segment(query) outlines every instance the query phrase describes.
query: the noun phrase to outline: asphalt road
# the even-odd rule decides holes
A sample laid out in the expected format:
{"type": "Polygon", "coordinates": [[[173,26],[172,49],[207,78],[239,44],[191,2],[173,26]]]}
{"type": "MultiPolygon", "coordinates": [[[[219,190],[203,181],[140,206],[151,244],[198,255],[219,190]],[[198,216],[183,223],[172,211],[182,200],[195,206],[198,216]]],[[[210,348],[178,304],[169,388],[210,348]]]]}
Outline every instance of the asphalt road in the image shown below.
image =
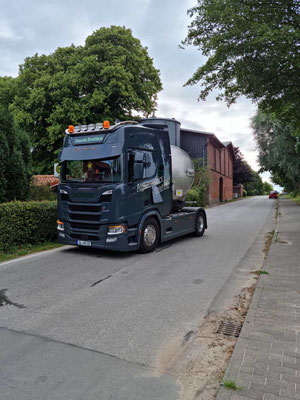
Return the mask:
{"type": "Polygon", "coordinates": [[[270,228],[273,202],[265,197],[256,197],[208,209],[208,229],[202,239],[190,236],[161,245],[154,253],[143,255],[135,253],[119,254],[80,248],[67,247],[0,264],[0,328],[0,362],[5,361],[6,368],[0,370],[0,399],[19,399],[22,390],[22,399],[40,399],[43,392],[43,399],[153,399],[176,399],[179,389],[173,377],[163,376],[159,378],[151,376],[158,353],[171,338],[181,336],[196,328],[212,306],[222,308],[233,296],[224,289],[230,286],[230,280],[240,262],[245,256],[259,235],[263,236],[270,228]],[[87,385],[87,376],[96,378],[87,385]],[[25,365],[31,365],[31,374],[26,370],[25,365]],[[70,387],[70,375],[73,383],[70,387]],[[97,398],[100,389],[102,395],[97,398]],[[104,370],[99,372],[100,365],[104,370]]]}

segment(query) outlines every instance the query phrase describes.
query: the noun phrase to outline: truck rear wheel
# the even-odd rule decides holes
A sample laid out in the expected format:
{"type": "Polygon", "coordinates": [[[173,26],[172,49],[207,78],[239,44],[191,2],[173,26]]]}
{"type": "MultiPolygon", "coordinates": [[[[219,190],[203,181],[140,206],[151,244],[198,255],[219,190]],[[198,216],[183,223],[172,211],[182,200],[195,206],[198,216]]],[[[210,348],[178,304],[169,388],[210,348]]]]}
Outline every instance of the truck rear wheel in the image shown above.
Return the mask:
{"type": "Polygon", "coordinates": [[[160,233],[159,225],[156,219],[152,217],[150,217],[145,220],[141,233],[140,246],[140,252],[144,253],[148,253],[153,251],[157,246],[159,241],[159,231],[160,233]]]}
{"type": "Polygon", "coordinates": [[[198,237],[204,236],[203,235],[205,231],[205,217],[203,212],[199,212],[196,217],[195,226],[195,235],[198,237]]]}

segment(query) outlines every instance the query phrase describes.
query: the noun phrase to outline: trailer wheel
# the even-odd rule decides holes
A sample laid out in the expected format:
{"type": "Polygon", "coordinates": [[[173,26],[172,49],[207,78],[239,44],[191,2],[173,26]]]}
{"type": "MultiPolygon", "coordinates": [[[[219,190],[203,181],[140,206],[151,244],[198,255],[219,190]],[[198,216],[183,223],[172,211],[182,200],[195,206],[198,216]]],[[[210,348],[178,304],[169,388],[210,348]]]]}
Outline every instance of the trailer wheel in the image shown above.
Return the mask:
{"type": "Polygon", "coordinates": [[[205,217],[204,213],[200,211],[197,215],[196,217],[195,226],[195,235],[198,237],[204,236],[203,235],[205,231],[205,217]]]}
{"type": "Polygon", "coordinates": [[[148,217],[144,223],[141,233],[140,246],[139,250],[143,253],[147,253],[151,252],[157,247],[159,240],[159,234],[160,230],[159,225],[156,219],[152,217],[148,217]]]}

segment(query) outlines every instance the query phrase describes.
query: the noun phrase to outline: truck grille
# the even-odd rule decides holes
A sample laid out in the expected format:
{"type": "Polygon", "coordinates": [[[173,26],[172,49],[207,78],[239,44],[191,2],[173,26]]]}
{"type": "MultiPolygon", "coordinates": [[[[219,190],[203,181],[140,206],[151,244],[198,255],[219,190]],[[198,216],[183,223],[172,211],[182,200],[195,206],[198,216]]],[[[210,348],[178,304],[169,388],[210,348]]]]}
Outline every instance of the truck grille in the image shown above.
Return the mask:
{"type": "Polygon", "coordinates": [[[96,213],[100,212],[100,205],[89,205],[75,204],[69,203],[69,209],[70,211],[79,212],[96,212],[96,213]]]}
{"type": "Polygon", "coordinates": [[[78,223],[70,222],[70,226],[72,230],[87,231],[98,231],[100,226],[99,224],[94,224],[78,223]]]}
{"type": "Polygon", "coordinates": [[[70,225],[71,230],[75,232],[93,232],[98,233],[100,226],[100,222],[101,216],[100,212],[101,206],[98,202],[97,204],[73,203],[69,202],[68,205],[69,209],[70,225]]]}
{"type": "Polygon", "coordinates": [[[94,214],[79,214],[69,213],[70,217],[71,220],[75,220],[92,221],[100,221],[100,215],[98,214],[92,215],[94,214]]]}
{"type": "Polygon", "coordinates": [[[91,240],[98,241],[99,239],[99,237],[95,235],[89,234],[90,235],[84,234],[70,234],[71,238],[75,239],[84,240],[91,240]]]}

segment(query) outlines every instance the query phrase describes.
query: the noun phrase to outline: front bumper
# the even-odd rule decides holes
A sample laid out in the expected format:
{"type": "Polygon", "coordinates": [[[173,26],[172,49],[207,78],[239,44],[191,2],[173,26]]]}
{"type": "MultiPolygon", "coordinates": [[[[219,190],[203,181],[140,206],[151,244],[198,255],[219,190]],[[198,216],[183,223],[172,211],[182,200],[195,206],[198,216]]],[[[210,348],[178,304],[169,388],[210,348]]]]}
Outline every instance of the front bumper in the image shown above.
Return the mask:
{"type": "Polygon", "coordinates": [[[118,235],[108,235],[98,240],[91,240],[87,239],[86,241],[90,242],[92,246],[83,246],[78,243],[78,239],[73,239],[67,231],[57,231],[57,238],[59,243],[77,246],[82,247],[87,247],[103,249],[115,251],[125,252],[134,251],[138,249],[138,245],[129,234],[127,231],[125,233],[118,235]]]}

